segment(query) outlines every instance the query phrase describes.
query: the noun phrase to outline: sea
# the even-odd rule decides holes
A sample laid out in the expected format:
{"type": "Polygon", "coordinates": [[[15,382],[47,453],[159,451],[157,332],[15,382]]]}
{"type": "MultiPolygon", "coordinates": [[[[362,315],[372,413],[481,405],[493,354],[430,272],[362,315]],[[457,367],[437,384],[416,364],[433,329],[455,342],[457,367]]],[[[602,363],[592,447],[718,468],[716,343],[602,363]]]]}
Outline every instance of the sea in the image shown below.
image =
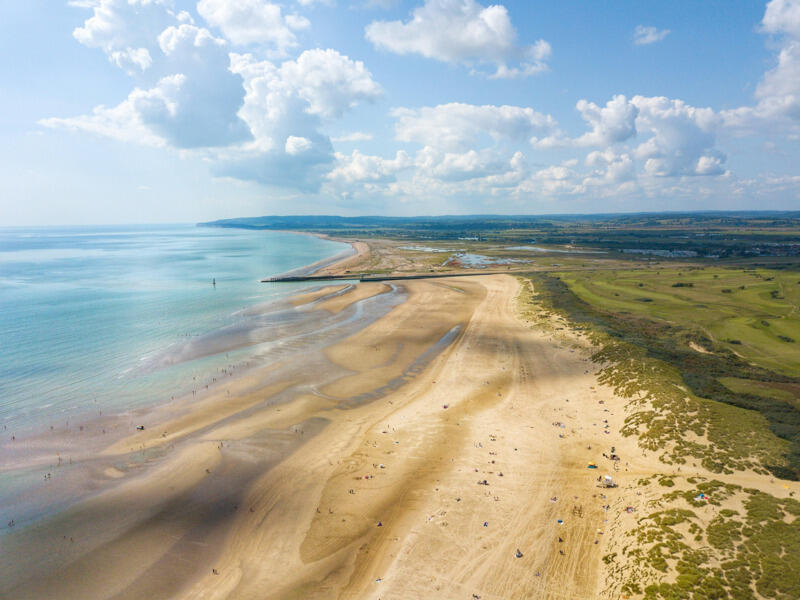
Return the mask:
{"type": "Polygon", "coordinates": [[[296,270],[353,252],[349,245],[302,234],[206,227],[186,225],[20,228],[0,228],[0,434],[5,438],[24,436],[109,413],[118,413],[161,403],[189,392],[202,374],[218,371],[231,363],[245,361],[268,345],[278,343],[284,318],[269,320],[270,307],[312,283],[260,283],[262,278],[296,270]]]}

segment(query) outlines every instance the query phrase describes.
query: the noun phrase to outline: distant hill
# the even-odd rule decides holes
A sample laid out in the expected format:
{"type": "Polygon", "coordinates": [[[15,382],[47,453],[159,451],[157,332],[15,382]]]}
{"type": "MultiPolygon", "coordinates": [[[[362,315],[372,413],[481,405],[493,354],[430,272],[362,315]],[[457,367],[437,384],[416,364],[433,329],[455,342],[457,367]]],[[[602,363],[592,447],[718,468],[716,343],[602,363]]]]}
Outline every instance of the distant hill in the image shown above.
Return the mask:
{"type": "Polygon", "coordinates": [[[243,217],[200,223],[201,226],[253,229],[280,230],[291,230],[341,233],[346,231],[361,234],[397,233],[401,231],[429,232],[483,232],[522,229],[544,230],[553,229],[581,229],[585,226],[599,228],[670,228],[679,227],[700,228],[704,227],[727,228],[736,227],[757,228],[800,227],[800,211],[705,211],[701,212],[663,213],[636,213],[573,215],[452,215],[407,217],[373,216],[346,217],[333,215],[306,215],[243,217]]]}
{"type": "Polygon", "coordinates": [[[367,216],[348,217],[328,215],[267,216],[221,220],[198,224],[203,226],[263,230],[287,230],[329,234],[334,237],[380,237],[411,240],[475,240],[496,243],[531,243],[581,246],[625,253],[642,253],[654,256],[694,256],[720,258],[727,257],[800,256],[800,211],[707,211],[703,212],[602,214],[586,215],[452,215],[405,217],[367,216]]]}
{"type": "Polygon", "coordinates": [[[538,224],[547,221],[550,217],[534,216],[459,215],[403,217],[369,216],[346,217],[330,215],[298,215],[294,216],[268,216],[227,219],[203,223],[199,225],[218,227],[229,227],[255,229],[338,229],[351,227],[358,228],[401,228],[405,227],[422,228],[429,226],[439,228],[451,226],[478,226],[482,228],[491,223],[501,224],[505,227],[513,223],[538,224]]]}

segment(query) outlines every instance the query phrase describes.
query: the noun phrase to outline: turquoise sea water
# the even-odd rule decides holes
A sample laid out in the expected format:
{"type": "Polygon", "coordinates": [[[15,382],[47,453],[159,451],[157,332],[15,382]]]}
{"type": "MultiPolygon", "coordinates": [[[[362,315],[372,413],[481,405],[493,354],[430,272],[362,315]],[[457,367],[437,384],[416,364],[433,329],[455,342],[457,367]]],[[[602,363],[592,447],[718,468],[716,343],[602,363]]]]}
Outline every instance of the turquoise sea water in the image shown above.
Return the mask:
{"type": "Polygon", "coordinates": [[[229,353],[246,353],[245,344],[260,329],[260,341],[270,338],[262,310],[256,323],[253,307],[279,300],[308,284],[261,284],[259,278],[289,271],[348,250],[345,244],[289,233],[206,228],[189,225],[73,228],[0,228],[0,428],[4,434],[34,432],[70,419],[74,422],[102,411],[117,412],[160,402],[190,390],[194,376],[229,363],[229,353]]]}

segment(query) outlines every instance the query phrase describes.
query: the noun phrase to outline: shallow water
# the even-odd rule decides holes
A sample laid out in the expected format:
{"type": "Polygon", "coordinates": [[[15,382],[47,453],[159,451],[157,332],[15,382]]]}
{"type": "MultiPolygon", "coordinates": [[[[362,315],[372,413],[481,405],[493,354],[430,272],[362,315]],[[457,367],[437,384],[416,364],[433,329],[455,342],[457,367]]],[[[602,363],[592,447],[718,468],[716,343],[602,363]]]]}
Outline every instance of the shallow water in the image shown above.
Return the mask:
{"type": "Polygon", "coordinates": [[[446,260],[443,264],[446,265],[457,262],[467,267],[480,268],[484,268],[491,265],[503,265],[515,263],[521,263],[526,261],[517,259],[497,257],[493,257],[470,253],[457,253],[446,260]]]}
{"type": "Polygon", "coordinates": [[[592,254],[604,254],[608,252],[602,251],[579,249],[548,248],[544,247],[529,245],[523,245],[521,246],[512,246],[504,248],[507,250],[514,250],[547,253],[569,253],[592,254]]]}
{"type": "Polygon", "coordinates": [[[459,252],[464,250],[458,249],[447,249],[437,248],[426,246],[413,245],[415,246],[401,246],[398,248],[402,249],[423,252],[445,253],[450,252],[459,252]]]}
{"type": "Polygon", "coordinates": [[[312,284],[260,284],[259,279],[296,269],[347,250],[344,244],[297,234],[172,225],[119,227],[0,229],[0,428],[3,438],[24,435],[105,413],[124,411],[162,402],[190,390],[201,375],[263,350],[265,344],[279,343],[295,313],[272,303],[312,284]]]}
{"type": "MultiPolygon", "coordinates": [[[[328,361],[324,353],[326,347],[351,335],[386,313],[406,298],[405,289],[389,284],[388,291],[359,301],[336,313],[314,310],[315,302],[295,308],[288,302],[280,300],[254,306],[237,314],[245,316],[235,324],[210,332],[181,346],[182,354],[169,349],[152,357],[153,364],[145,364],[142,369],[172,372],[161,365],[164,360],[182,360],[191,367],[193,391],[174,400],[95,418],[80,419],[72,417],[70,424],[60,423],[52,430],[0,443],[0,545],[3,535],[17,531],[64,510],[81,500],[114,485],[104,471],[112,464],[122,475],[157,464],[167,450],[165,446],[108,457],[99,452],[119,439],[131,435],[140,424],[149,430],[167,419],[192,411],[195,404],[213,396],[219,399],[231,382],[236,386],[245,381],[248,391],[263,390],[278,382],[291,382],[284,390],[271,395],[265,393],[261,402],[220,418],[215,426],[230,420],[244,419],[270,405],[289,403],[300,394],[322,395],[317,389],[350,372],[328,361]],[[219,367],[219,355],[225,356],[225,366],[219,367]]],[[[271,448],[270,435],[275,434],[279,447],[283,442],[282,433],[273,431],[262,442],[271,448]]],[[[190,436],[169,444],[169,452],[191,440],[190,436]]],[[[371,400],[364,398],[350,404],[371,400]]]]}

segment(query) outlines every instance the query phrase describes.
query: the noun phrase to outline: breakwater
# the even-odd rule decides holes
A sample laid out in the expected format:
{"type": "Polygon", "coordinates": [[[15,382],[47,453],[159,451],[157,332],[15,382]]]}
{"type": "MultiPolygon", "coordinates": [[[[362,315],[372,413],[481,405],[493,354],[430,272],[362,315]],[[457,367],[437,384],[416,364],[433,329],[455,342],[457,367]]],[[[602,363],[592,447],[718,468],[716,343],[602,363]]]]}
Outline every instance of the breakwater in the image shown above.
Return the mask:
{"type": "Polygon", "coordinates": [[[315,275],[297,276],[277,276],[266,278],[261,280],[262,283],[271,282],[295,282],[324,281],[339,281],[343,280],[364,282],[387,281],[409,280],[472,276],[491,275],[505,273],[510,271],[481,271],[479,272],[443,273],[411,274],[406,275],[388,274],[384,275],[376,274],[315,275]]]}

